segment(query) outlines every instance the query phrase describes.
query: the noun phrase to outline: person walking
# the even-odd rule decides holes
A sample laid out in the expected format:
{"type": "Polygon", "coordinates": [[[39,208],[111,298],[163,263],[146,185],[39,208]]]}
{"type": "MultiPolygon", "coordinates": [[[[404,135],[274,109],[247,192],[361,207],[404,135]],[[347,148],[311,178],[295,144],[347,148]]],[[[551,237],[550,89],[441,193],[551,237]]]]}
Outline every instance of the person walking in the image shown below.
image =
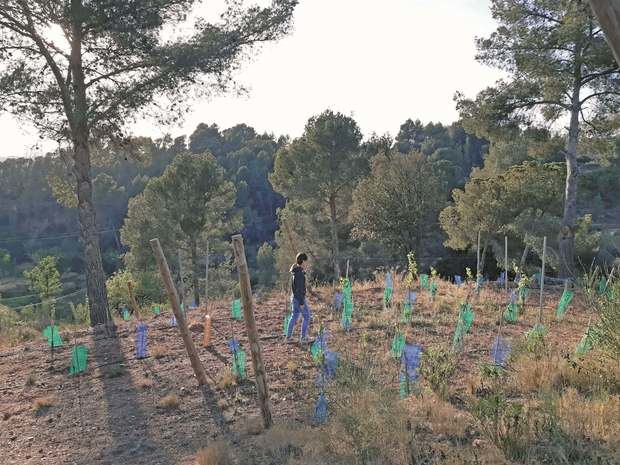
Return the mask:
{"type": "Polygon", "coordinates": [[[292,301],[293,313],[287,329],[287,342],[292,342],[292,334],[295,326],[300,317],[303,316],[303,320],[301,328],[301,342],[305,343],[309,342],[308,336],[308,332],[310,321],[310,311],[306,299],[306,282],[304,265],[308,258],[305,253],[299,253],[296,257],[295,263],[291,266],[290,271],[292,275],[292,283],[291,287],[292,293],[292,301]]]}

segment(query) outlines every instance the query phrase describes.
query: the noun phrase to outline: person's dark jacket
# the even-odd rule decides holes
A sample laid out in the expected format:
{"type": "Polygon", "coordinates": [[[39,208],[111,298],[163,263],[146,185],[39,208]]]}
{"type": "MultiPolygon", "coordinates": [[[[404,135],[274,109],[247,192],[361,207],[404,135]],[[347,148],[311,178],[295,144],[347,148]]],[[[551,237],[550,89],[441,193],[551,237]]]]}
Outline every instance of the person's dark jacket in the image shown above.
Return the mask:
{"type": "Polygon", "coordinates": [[[294,297],[300,305],[304,303],[306,293],[305,272],[301,266],[295,264],[291,267],[290,271],[293,276],[292,283],[292,292],[294,297]]]}

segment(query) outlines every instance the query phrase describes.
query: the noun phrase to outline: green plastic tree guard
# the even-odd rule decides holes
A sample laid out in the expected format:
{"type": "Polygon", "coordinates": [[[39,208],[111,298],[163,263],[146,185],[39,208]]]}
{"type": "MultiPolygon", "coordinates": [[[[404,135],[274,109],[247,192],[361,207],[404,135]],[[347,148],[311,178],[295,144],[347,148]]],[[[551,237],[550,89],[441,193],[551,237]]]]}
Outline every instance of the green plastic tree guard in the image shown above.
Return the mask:
{"type": "Polygon", "coordinates": [[[405,335],[399,332],[397,332],[394,336],[391,347],[391,353],[392,357],[396,359],[400,359],[405,345],[405,335]]]}
{"type": "Polygon", "coordinates": [[[241,302],[240,299],[237,299],[232,302],[231,309],[231,315],[232,319],[237,320],[242,320],[241,302]]]}
{"type": "Polygon", "coordinates": [[[70,374],[73,375],[84,372],[87,366],[88,352],[88,348],[82,345],[78,345],[73,348],[72,353],[72,357],[70,370],[70,374]]]}
{"type": "Polygon", "coordinates": [[[562,295],[557,307],[556,312],[556,318],[559,320],[563,318],[566,312],[573,297],[573,292],[569,290],[565,290],[562,295]]]}
{"type": "Polygon", "coordinates": [[[46,339],[47,337],[48,345],[53,348],[62,346],[62,340],[59,331],[58,326],[54,325],[50,325],[45,328],[42,334],[46,339]]]}

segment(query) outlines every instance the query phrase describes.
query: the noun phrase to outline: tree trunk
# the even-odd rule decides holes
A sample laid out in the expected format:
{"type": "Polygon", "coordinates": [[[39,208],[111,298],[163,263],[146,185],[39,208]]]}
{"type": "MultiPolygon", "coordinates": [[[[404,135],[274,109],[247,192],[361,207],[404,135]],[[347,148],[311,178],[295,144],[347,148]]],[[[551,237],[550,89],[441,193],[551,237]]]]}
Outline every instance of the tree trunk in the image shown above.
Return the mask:
{"type": "Polygon", "coordinates": [[[334,266],[334,273],[336,282],[338,282],[341,276],[339,260],[339,245],[337,225],[336,208],[336,198],[332,195],[329,200],[330,212],[331,241],[332,243],[332,258],[334,266]]]}
{"type": "Polygon", "coordinates": [[[605,34],[608,43],[614,54],[617,63],[620,65],[620,0],[590,0],[590,4],[605,34]]]}
{"type": "Polygon", "coordinates": [[[519,270],[523,271],[527,258],[527,257],[529,254],[529,249],[530,249],[529,245],[526,244],[523,251],[519,266],[519,270]]]}
{"type": "Polygon", "coordinates": [[[195,305],[200,306],[199,282],[198,273],[199,268],[198,265],[198,261],[197,246],[195,241],[192,241],[190,245],[191,249],[192,282],[195,305]]]}
{"type": "Polygon", "coordinates": [[[480,275],[483,276],[484,272],[485,263],[488,246],[488,242],[486,240],[485,242],[482,251],[480,262],[480,275]]]}
{"type": "Polygon", "coordinates": [[[73,148],[74,173],[77,184],[76,189],[78,204],[78,213],[83,245],[87,288],[91,326],[104,325],[108,326],[113,324],[109,314],[104,272],[103,268],[92,192],[91,165],[89,141],[89,131],[87,117],[87,102],[84,76],[82,66],[81,45],[82,35],[81,24],[76,16],[72,29],[73,35],[72,39],[71,68],[73,77],[74,97],[74,111],[72,117],[71,131],[73,148]]]}
{"type": "Polygon", "coordinates": [[[567,144],[565,152],[566,166],[566,176],[564,209],[562,223],[558,239],[559,247],[560,269],[560,278],[568,278],[574,276],[575,270],[574,253],[575,255],[575,227],[577,216],[577,191],[578,177],[577,154],[577,146],[579,138],[580,126],[579,122],[580,102],[580,86],[581,76],[580,65],[577,65],[575,72],[575,83],[572,96],[572,105],[570,121],[567,144]]]}

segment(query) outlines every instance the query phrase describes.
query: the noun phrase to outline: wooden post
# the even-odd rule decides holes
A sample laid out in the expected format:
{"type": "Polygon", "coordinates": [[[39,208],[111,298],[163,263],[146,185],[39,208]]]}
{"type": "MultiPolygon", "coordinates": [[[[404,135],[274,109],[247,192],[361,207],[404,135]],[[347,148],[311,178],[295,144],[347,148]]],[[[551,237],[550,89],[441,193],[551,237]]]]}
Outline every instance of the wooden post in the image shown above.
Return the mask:
{"type": "Polygon", "coordinates": [[[508,239],[506,235],[505,238],[505,257],[504,255],[505,261],[505,287],[506,293],[508,290],[508,239]]]}
{"type": "Polygon", "coordinates": [[[136,318],[139,322],[141,319],[139,309],[133,290],[133,284],[130,280],[127,283],[129,299],[130,305],[132,308],[134,314],[134,318],[136,318]]]}
{"type": "Polygon", "coordinates": [[[184,300],[184,295],[185,293],[183,279],[183,269],[180,249],[177,250],[177,255],[179,271],[179,298],[180,304],[183,304],[184,300]]]}
{"type": "Polygon", "coordinates": [[[547,237],[545,236],[543,240],[543,251],[541,271],[540,286],[539,314],[538,323],[542,323],[543,308],[544,292],[545,268],[546,251],[546,247],[547,237]]]}
{"type": "Polygon", "coordinates": [[[479,229],[477,239],[477,258],[476,277],[476,283],[478,283],[478,276],[480,273],[480,251],[481,233],[479,229]]]}
{"type": "Polygon", "coordinates": [[[209,265],[209,243],[207,240],[206,247],[206,252],[205,263],[206,261],[205,270],[205,304],[207,304],[208,300],[208,285],[209,265]]]}
{"type": "Polygon", "coordinates": [[[177,321],[177,326],[180,332],[190,360],[191,365],[196,376],[199,386],[203,386],[207,385],[207,378],[205,370],[201,362],[193,342],[191,334],[188,328],[184,313],[181,310],[179,300],[167,262],[158,239],[151,239],[150,242],[154,255],[172,307],[173,312],[177,321]]]}
{"type": "Polygon", "coordinates": [[[252,295],[251,291],[250,276],[246,259],[242,235],[232,235],[232,244],[239,274],[241,298],[243,303],[244,319],[251,351],[258,395],[258,400],[262,415],[265,428],[270,428],[273,423],[270,407],[267,378],[262,358],[260,344],[254,316],[252,295]]]}

